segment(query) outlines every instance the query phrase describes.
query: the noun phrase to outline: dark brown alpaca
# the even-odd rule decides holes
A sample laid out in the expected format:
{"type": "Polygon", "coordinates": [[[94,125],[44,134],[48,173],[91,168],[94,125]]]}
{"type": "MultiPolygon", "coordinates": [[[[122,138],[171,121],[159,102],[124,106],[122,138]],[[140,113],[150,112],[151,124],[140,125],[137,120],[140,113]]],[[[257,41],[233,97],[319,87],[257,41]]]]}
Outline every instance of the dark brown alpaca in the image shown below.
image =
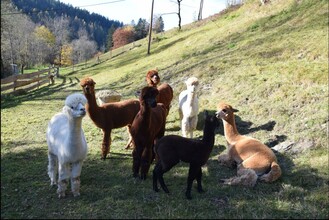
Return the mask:
{"type": "Polygon", "coordinates": [[[141,179],[145,180],[151,164],[154,158],[153,146],[156,140],[164,136],[165,130],[166,117],[167,113],[165,108],[163,104],[156,102],[156,97],[159,92],[156,88],[152,87],[145,87],[141,90],[140,97],[140,110],[137,114],[131,126],[128,126],[135,146],[132,153],[133,159],[133,176],[137,177],[140,170],[140,175],[141,179]]]}
{"type": "Polygon", "coordinates": [[[191,190],[192,184],[195,179],[197,180],[197,189],[199,193],[204,192],[201,184],[202,172],[201,167],[208,161],[209,157],[214,145],[215,139],[215,129],[219,126],[219,122],[215,115],[209,115],[207,111],[205,113],[205,123],[203,131],[203,139],[201,140],[187,138],[177,135],[169,135],[165,136],[158,141],[155,146],[154,149],[157,155],[158,161],[154,168],[153,173],[153,187],[154,191],[158,192],[158,180],[162,188],[166,193],[170,193],[165,183],[163,178],[163,174],[169,171],[173,167],[181,161],[189,163],[189,170],[187,182],[187,188],[185,194],[187,199],[191,199],[191,190]]]}
{"type": "MultiPolygon", "coordinates": [[[[153,87],[158,89],[159,93],[156,99],[157,103],[163,103],[165,107],[167,112],[166,114],[168,115],[169,113],[171,102],[173,98],[173,90],[169,84],[168,83],[164,83],[160,85],[159,86],[160,80],[160,78],[157,70],[150,70],[147,72],[146,79],[148,86],[153,87]]],[[[126,149],[133,148],[133,144],[132,143],[128,143],[126,147],[126,149]]]]}
{"type": "MultiPolygon", "coordinates": [[[[88,101],[86,105],[86,109],[89,116],[96,126],[102,129],[103,133],[102,152],[102,159],[106,159],[106,157],[110,150],[111,140],[111,130],[116,128],[120,128],[132,123],[134,119],[140,108],[139,100],[135,99],[125,100],[117,102],[110,103],[106,103],[98,107],[95,96],[95,91],[94,87],[96,83],[90,78],[85,78],[80,81],[80,84],[86,97],[88,101]]],[[[129,139],[128,144],[132,141],[129,139]]]]}
{"type": "Polygon", "coordinates": [[[148,85],[156,88],[159,90],[159,94],[157,97],[157,103],[163,103],[165,106],[167,110],[167,114],[169,114],[170,106],[171,102],[173,98],[173,90],[171,86],[167,83],[162,83],[160,86],[160,78],[157,70],[150,70],[147,72],[146,79],[148,85]]]}

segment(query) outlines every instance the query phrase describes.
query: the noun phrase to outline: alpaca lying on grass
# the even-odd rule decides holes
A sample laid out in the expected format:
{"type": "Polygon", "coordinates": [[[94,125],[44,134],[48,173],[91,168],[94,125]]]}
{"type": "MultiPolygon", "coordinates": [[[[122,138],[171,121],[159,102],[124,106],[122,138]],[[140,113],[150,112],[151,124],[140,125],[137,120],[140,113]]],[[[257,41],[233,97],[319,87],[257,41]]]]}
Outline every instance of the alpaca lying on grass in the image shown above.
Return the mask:
{"type": "Polygon", "coordinates": [[[51,181],[51,185],[57,185],[57,173],[58,175],[58,187],[57,192],[60,198],[65,197],[65,193],[69,179],[71,180],[71,189],[74,196],[80,196],[80,176],[83,162],[87,155],[87,145],[82,126],[82,119],[86,114],[85,108],[84,106],[87,101],[84,95],[76,93],[68,96],[65,101],[65,105],[62,112],[53,116],[49,123],[46,136],[48,147],[48,174],[51,181]]]}
{"type": "Polygon", "coordinates": [[[197,78],[195,77],[191,77],[185,81],[187,88],[187,89],[181,92],[179,96],[179,114],[181,122],[181,129],[183,137],[188,137],[193,138],[193,132],[196,128],[198,120],[199,107],[197,94],[199,86],[199,82],[197,78]]]}
{"type": "Polygon", "coordinates": [[[141,179],[145,180],[151,164],[154,158],[153,146],[155,141],[163,136],[165,132],[166,115],[167,112],[164,105],[156,102],[156,97],[159,92],[156,88],[152,87],[145,87],[141,90],[140,97],[140,110],[136,116],[131,126],[129,126],[129,131],[132,137],[135,147],[132,153],[133,157],[133,176],[137,177],[140,169],[141,179]]]}
{"type": "MultiPolygon", "coordinates": [[[[112,129],[119,128],[126,126],[132,123],[135,117],[139,110],[140,106],[139,101],[136,99],[125,100],[117,102],[109,103],[105,103],[99,107],[96,101],[95,92],[95,82],[90,78],[86,78],[81,80],[80,84],[86,97],[88,101],[86,105],[86,109],[89,116],[96,126],[102,129],[103,133],[102,152],[102,159],[106,160],[106,157],[110,150],[111,140],[111,133],[112,129]]],[[[131,141],[131,136],[130,139],[127,145],[130,145],[131,141]]]]}
{"type": "Polygon", "coordinates": [[[165,106],[167,110],[167,114],[169,114],[169,113],[171,102],[173,98],[173,90],[171,86],[167,83],[162,83],[160,86],[160,78],[157,70],[150,70],[147,72],[146,79],[148,86],[154,87],[158,89],[159,91],[159,93],[157,97],[157,103],[163,103],[165,106]]]}
{"type": "Polygon", "coordinates": [[[224,184],[231,185],[242,185],[252,187],[256,184],[258,177],[261,181],[272,182],[278,179],[281,175],[281,169],[277,162],[277,158],[271,149],[256,139],[239,134],[236,127],[234,114],[237,110],[225,103],[220,103],[218,106],[218,110],[216,113],[217,118],[222,119],[224,126],[224,134],[228,144],[228,153],[220,155],[218,159],[220,164],[230,167],[237,165],[237,176],[227,179],[222,180],[224,184]]]}
{"type": "Polygon", "coordinates": [[[202,166],[208,161],[209,157],[214,145],[215,139],[215,129],[219,126],[219,122],[215,115],[209,115],[207,111],[205,113],[205,121],[202,140],[187,138],[176,135],[168,135],[161,138],[156,144],[154,148],[157,155],[158,161],[155,166],[153,172],[153,189],[157,192],[159,191],[157,183],[159,181],[162,188],[166,193],[170,193],[165,183],[163,178],[163,174],[169,171],[173,167],[181,161],[185,162],[190,164],[187,182],[187,186],[185,194],[187,199],[191,199],[191,190],[192,184],[195,179],[197,180],[197,188],[199,193],[203,192],[201,181],[202,175],[202,166]]]}

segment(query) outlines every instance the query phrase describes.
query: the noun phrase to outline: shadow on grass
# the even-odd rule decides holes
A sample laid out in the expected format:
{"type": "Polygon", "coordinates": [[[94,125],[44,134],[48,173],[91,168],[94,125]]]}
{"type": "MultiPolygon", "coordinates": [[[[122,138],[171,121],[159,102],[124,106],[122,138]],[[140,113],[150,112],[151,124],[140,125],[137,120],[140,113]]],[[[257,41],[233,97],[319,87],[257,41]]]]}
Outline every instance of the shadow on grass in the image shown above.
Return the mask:
{"type": "Polygon", "coordinates": [[[79,82],[78,78],[74,77],[67,77],[61,76],[57,78],[56,77],[55,83],[54,85],[50,85],[42,86],[41,88],[30,91],[25,94],[19,95],[2,95],[1,98],[1,109],[4,109],[14,107],[26,101],[42,99],[40,100],[57,100],[55,99],[65,100],[65,97],[69,94],[64,94],[66,89],[70,88],[70,93],[75,92],[81,92],[81,90],[75,89],[72,90],[72,87],[75,87],[79,82]],[[61,94],[58,98],[52,97],[48,97],[56,93],[61,94]]]}
{"type": "MultiPolygon", "coordinates": [[[[251,133],[261,130],[272,131],[277,122],[274,121],[270,121],[262,125],[254,127],[250,127],[254,124],[252,122],[248,121],[244,121],[237,115],[235,115],[235,119],[236,125],[238,131],[241,135],[245,135],[251,133]]],[[[201,131],[203,130],[204,120],[204,111],[198,113],[198,122],[197,127],[196,129],[201,131]]],[[[222,120],[220,119],[219,121],[220,123],[216,133],[218,133],[224,136],[224,129],[222,120]]],[[[208,110],[209,113],[214,114],[215,114],[216,110],[208,110]]],[[[281,139],[285,137],[280,137],[280,140],[283,140],[281,139]]]]}
{"type": "MultiPolygon", "coordinates": [[[[112,152],[112,158],[104,161],[99,159],[97,155],[89,155],[83,164],[81,176],[81,197],[74,198],[68,186],[66,199],[57,199],[56,187],[50,187],[47,172],[47,148],[36,148],[26,147],[26,150],[8,152],[1,155],[1,218],[51,218],[58,217],[62,218],[77,217],[82,213],[90,218],[93,212],[100,216],[110,216],[106,211],[112,211],[122,216],[117,210],[126,209],[126,216],[133,216],[132,204],[139,202],[138,208],[147,203],[164,203],[168,198],[172,201],[177,201],[166,205],[167,209],[171,205],[175,206],[180,202],[185,201],[184,194],[188,172],[188,163],[181,163],[167,173],[164,177],[171,193],[164,197],[164,192],[155,193],[152,189],[152,174],[154,162],[151,166],[147,179],[143,181],[132,177],[132,162],[130,152],[124,153],[112,152]]],[[[201,201],[206,201],[207,207],[216,208],[226,217],[233,218],[243,211],[246,217],[252,217],[254,209],[259,210],[255,213],[260,213],[262,209],[266,210],[267,216],[276,213],[274,217],[283,218],[310,217],[311,210],[318,210],[314,217],[324,217],[328,202],[312,197],[313,193],[328,186],[328,180],[320,175],[318,170],[309,166],[295,167],[292,161],[288,156],[281,154],[276,155],[284,173],[280,179],[270,184],[260,182],[253,188],[249,188],[234,186],[226,186],[219,184],[218,180],[236,175],[236,170],[219,165],[216,159],[210,159],[207,163],[207,172],[203,175],[202,183],[206,192],[200,195],[195,188],[196,182],[194,181],[192,192],[193,200],[188,204],[194,204],[201,201]],[[296,209],[280,209],[275,201],[291,204],[303,203],[303,211],[296,209]],[[313,201],[308,201],[311,195],[313,201]]],[[[6,149],[10,149],[14,146],[18,149],[22,145],[41,145],[41,143],[10,142],[6,149]]],[[[219,154],[226,147],[221,145],[215,145],[211,157],[219,154]]],[[[202,209],[207,208],[203,205],[202,209]]]]}
{"type": "Polygon", "coordinates": [[[328,188],[328,180],[320,176],[320,171],[309,166],[296,167],[290,157],[277,152],[275,152],[282,170],[282,176],[274,182],[270,183],[259,182],[252,188],[240,186],[229,186],[221,184],[219,180],[236,176],[236,168],[234,169],[219,165],[217,160],[208,160],[208,168],[209,176],[213,177],[211,184],[216,184],[222,193],[209,195],[211,202],[217,204],[227,218],[234,218],[239,211],[232,212],[232,208],[246,211],[244,217],[247,218],[252,218],[253,214],[249,211],[253,210],[259,214],[263,208],[269,214],[275,213],[276,218],[322,218],[326,216],[326,206],[328,206],[328,201],[325,197],[321,198],[321,189],[328,188]],[[293,207],[298,204],[302,204],[303,210],[293,210],[293,207]],[[283,203],[292,208],[286,210],[279,207],[283,203]],[[305,198],[312,198],[312,202],[306,202],[305,198]],[[318,198],[313,197],[318,194],[318,198]]]}

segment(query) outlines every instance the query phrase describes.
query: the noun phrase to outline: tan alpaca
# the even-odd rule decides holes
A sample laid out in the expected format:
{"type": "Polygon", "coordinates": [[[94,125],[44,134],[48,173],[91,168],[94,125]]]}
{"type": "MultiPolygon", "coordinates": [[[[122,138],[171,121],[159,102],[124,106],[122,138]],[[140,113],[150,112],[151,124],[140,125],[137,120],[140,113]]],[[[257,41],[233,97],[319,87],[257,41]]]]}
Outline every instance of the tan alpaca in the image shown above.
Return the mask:
{"type": "Polygon", "coordinates": [[[233,109],[230,105],[221,102],[218,106],[218,110],[216,113],[216,118],[222,119],[224,127],[224,134],[228,144],[227,154],[223,154],[218,157],[219,163],[226,166],[232,167],[237,163],[237,175],[238,176],[223,180],[224,184],[231,185],[241,185],[253,187],[256,183],[258,178],[262,181],[268,182],[272,182],[278,179],[281,175],[281,169],[277,162],[276,156],[271,149],[256,139],[239,134],[236,127],[234,114],[237,110],[233,109]]]}

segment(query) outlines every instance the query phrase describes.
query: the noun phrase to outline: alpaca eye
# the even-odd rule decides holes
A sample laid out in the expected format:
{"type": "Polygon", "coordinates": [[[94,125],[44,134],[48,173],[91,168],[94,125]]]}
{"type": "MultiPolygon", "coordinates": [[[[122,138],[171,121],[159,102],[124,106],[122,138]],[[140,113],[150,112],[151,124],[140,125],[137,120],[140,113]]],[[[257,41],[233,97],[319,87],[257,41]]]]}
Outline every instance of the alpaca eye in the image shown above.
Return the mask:
{"type": "Polygon", "coordinates": [[[228,111],[225,109],[221,110],[225,113],[228,111]]]}
{"type": "Polygon", "coordinates": [[[72,107],[71,105],[71,109],[74,109],[73,105],[72,107]]]}

